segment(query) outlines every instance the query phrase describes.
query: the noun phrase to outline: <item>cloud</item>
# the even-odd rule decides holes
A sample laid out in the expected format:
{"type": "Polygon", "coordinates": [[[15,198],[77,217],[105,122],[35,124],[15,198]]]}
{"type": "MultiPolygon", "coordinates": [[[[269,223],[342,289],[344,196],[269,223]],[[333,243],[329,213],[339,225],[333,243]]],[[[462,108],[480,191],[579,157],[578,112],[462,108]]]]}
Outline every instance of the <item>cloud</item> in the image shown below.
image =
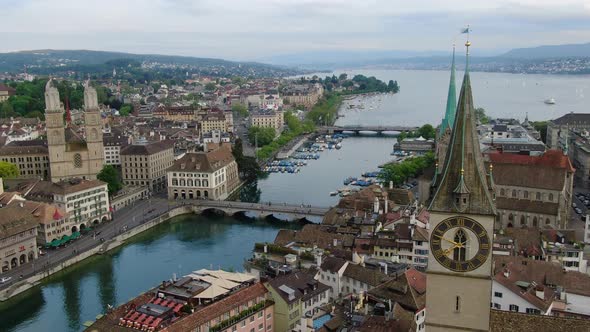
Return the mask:
{"type": "Polygon", "coordinates": [[[397,0],[131,0],[5,0],[1,32],[5,38],[0,48],[4,50],[51,48],[80,48],[222,57],[237,59],[250,59],[272,54],[328,49],[400,49],[411,50],[446,49],[457,35],[458,29],[468,23],[472,26],[474,43],[485,49],[503,49],[533,45],[590,41],[590,3],[586,0],[500,0],[496,1],[436,0],[407,1],[397,0]]]}

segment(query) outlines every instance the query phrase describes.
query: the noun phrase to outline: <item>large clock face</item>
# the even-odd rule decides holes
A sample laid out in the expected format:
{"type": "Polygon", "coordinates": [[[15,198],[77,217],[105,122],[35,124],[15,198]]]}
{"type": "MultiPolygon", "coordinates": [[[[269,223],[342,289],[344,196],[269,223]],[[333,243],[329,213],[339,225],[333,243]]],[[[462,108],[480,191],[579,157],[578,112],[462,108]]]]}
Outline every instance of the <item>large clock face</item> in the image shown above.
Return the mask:
{"type": "Polygon", "coordinates": [[[436,260],[443,266],[448,269],[457,272],[467,272],[472,271],[483,265],[488,258],[490,253],[490,240],[487,232],[483,226],[475,220],[464,217],[452,217],[442,221],[431,231],[430,242],[431,251],[436,260]]]}

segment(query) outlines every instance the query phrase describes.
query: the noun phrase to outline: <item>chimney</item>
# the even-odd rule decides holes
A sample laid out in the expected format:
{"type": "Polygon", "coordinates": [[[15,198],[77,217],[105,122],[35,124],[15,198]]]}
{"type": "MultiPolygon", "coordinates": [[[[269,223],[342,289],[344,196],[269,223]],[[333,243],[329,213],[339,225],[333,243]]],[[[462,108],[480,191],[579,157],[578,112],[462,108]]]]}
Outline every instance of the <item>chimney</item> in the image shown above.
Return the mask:
{"type": "Polygon", "coordinates": [[[507,269],[505,269],[503,273],[503,274],[505,278],[509,278],[510,274],[510,271],[507,269]]]}
{"type": "Polygon", "coordinates": [[[544,288],[541,286],[537,286],[535,289],[536,295],[539,299],[544,300],[544,288]]]}
{"type": "Polygon", "coordinates": [[[19,205],[21,208],[24,207],[24,203],[23,202],[19,202],[19,205]]]}
{"type": "Polygon", "coordinates": [[[372,212],[377,213],[379,212],[379,199],[376,197],[375,196],[374,203],[374,211],[372,212]]]}
{"type": "Polygon", "coordinates": [[[322,256],[321,254],[317,254],[316,257],[316,263],[318,268],[320,268],[322,263],[322,256]]]}
{"type": "Polygon", "coordinates": [[[388,274],[388,265],[386,262],[384,269],[384,272],[387,276],[388,274]]]}
{"type": "Polygon", "coordinates": [[[339,239],[335,238],[333,240],[333,247],[337,247],[338,245],[338,240],[339,239]]]}
{"type": "Polygon", "coordinates": [[[384,204],[384,213],[387,214],[388,212],[388,199],[386,196],[384,204]]]}
{"type": "Polygon", "coordinates": [[[264,253],[267,254],[268,252],[268,247],[266,243],[263,248],[264,248],[264,253]]]}

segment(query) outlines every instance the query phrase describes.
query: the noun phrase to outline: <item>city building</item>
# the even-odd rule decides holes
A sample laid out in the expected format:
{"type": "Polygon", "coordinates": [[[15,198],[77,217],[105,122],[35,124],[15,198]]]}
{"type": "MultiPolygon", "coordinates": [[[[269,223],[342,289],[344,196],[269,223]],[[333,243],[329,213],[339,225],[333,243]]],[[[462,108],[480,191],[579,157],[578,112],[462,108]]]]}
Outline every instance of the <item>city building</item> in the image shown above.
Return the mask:
{"type": "Polygon", "coordinates": [[[85,82],[84,96],[85,140],[70,127],[64,127],[64,109],[60,99],[59,93],[51,78],[47,83],[45,91],[46,117],[46,124],[51,181],[56,182],[71,178],[96,179],[96,175],[101,171],[104,161],[102,125],[96,90],[91,86],[89,81],[85,82]]]}
{"type": "Polygon", "coordinates": [[[164,189],[166,184],[166,170],[174,163],[174,143],[171,141],[159,141],[157,142],[146,142],[142,144],[135,144],[129,145],[121,149],[120,156],[121,156],[122,176],[123,183],[127,185],[142,186],[148,186],[151,191],[158,191],[164,189]]]}
{"type": "Polygon", "coordinates": [[[319,269],[318,273],[315,278],[317,280],[331,287],[330,298],[332,300],[339,299],[342,295],[342,281],[344,272],[349,263],[347,260],[337,257],[329,256],[318,265],[319,269]]]}
{"type": "Polygon", "coordinates": [[[426,139],[421,136],[417,138],[405,138],[400,142],[394,144],[394,150],[398,150],[410,152],[426,152],[435,150],[435,143],[433,139],[426,139]]]}
{"type": "Polygon", "coordinates": [[[575,113],[571,112],[556,119],[548,121],[547,126],[546,143],[549,148],[554,149],[563,149],[562,142],[570,130],[582,131],[583,130],[590,131],[590,113],[575,113]]]}
{"type": "Polygon", "coordinates": [[[285,87],[282,91],[284,101],[292,105],[303,105],[307,108],[310,108],[317,103],[318,100],[323,96],[324,90],[322,85],[318,83],[313,84],[309,83],[310,84],[291,84],[285,87]]]}
{"type": "Polygon", "coordinates": [[[536,227],[540,228],[548,226],[556,228],[567,228],[570,216],[570,208],[572,201],[573,182],[575,170],[568,157],[559,150],[549,150],[540,156],[519,155],[503,153],[492,153],[487,155],[489,163],[493,167],[492,172],[495,185],[496,205],[498,212],[496,228],[516,227],[536,227]]]}
{"type": "Polygon", "coordinates": [[[104,153],[104,164],[106,165],[121,166],[121,155],[120,157],[121,149],[129,144],[129,138],[124,136],[119,135],[106,134],[103,135],[104,153]]]}
{"type": "Polygon", "coordinates": [[[176,161],[166,172],[168,195],[169,199],[202,199],[224,200],[237,188],[240,182],[238,174],[237,164],[234,159],[230,147],[225,144],[216,149],[208,152],[188,153],[176,161]]]}
{"type": "Polygon", "coordinates": [[[271,128],[275,129],[275,133],[278,135],[282,130],[284,121],[284,116],[282,111],[264,110],[258,110],[250,113],[250,126],[252,127],[271,128]]]}
{"type": "Polygon", "coordinates": [[[533,155],[542,155],[545,151],[545,144],[534,137],[538,132],[533,129],[524,127],[528,122],[528,115],[523,126],[517,120],[511,119],[497,119],[491,120],[489,124],[483,124],[478,126],[480,144],[482,145],[482,153],[488,153],[498,151],[505,153],[509,153],[533,155]]]}
{"type": "Polygon", "coordinates": [[[42,140],[33,140],[31,141],[15,141],[7,145],[0,147],[0,161],[9,162],[16,165],[19,170],[19,174],[18,178],[22,179],[31,178],[46,180],[48,180],[50,176],[50,172],[49,157],[47,143],[42,140]]]}
{"type": "Polygon", "coordinates": [[[274,327],[276,331],[300,331],[307,326],[306,318],[313,318],[319,312],[319,308],[329,303],[330,294],[330,287],[314,279],[311,275],[299,271],[277,277],[265,284],[275,304],[274,310],[275,314],[275,318],[274,327]]]}
{"type": "Polygon", "coordinates": [[[66,227],[68,221],[65,209],[61,208],[54,204],[43,202],[39,202],[27,200],[15,200],[4,207],[0,208],[0,218],[5,218],[9,219],[14,218],[21,218],[33,220],[37,223],[37,244],[44,245],[56,239],[60,239],[65,235],[72,235],[66,227]]]}
{"type": "Polygon", "coordinates": [[[28,207],[26,209],[23,201],[18,201],[1,208],[0,209],[0,259],[1,267],[0,274],[1,274],[28,262],[35,260],[38,256],[37,247],[37,229],[39,225],[39,221],[28,207]]]}
{"type": "Polygon", "coordinates": [[[368,291],[390,280],[391,277],[380,271],[367,268],[367,267],[352,263],[347,265],[343,273],[341,283],[342,286],[341,291],[344,296],[352,294],[366,293],[368,291]]]}
{"type": "Polygon", "coordinates": [[[466,67],[458,103],[454,124],[446,153],[446,158],[440,174],[436,171],[433,186],[434,194],[429,206],[430,220],[430,249],[428,255],[426,303],[428,303],[428,313],[426,317],[426,328],[428,332],[469,330],[478,331],[490,331],[490,309],[492,284],[491,280],[492,258],[492,241],[496,211],[493,196],[493,177],[485,171],[475,123],[475,113],[469,71],[466,67]]]}
{"type": "Polygon", "coordinates": [[[10,97],[16,94],[16,90],[13,88],[4,84],[0,83],[0,103],[3,102],[7,101],[10,97]]]}
{"type": "Polygon", "coordinates": [[[221,112],[210,112],[203,117],[200,123],[201,127],[201,134],[209,133],[215,130],[222,132],[228,132],[228,124],[226,120],[225,114],[221,112]]]}

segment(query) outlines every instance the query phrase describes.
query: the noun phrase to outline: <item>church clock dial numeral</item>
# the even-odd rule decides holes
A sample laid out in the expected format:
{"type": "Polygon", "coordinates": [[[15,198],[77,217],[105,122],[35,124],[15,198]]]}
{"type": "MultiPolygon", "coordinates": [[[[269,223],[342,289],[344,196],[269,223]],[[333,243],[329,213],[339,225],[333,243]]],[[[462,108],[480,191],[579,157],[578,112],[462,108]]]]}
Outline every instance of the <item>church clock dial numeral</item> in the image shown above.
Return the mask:
{"type": "Polygon", "coordinates": [[[435,227],[431,233],[430,242],[431,251],[435,259],[445,268],[455,272],[467,272],[475,270],[484,264],[487,260],[490,254],[490,240],[487,232],[483,226],[475,220],[464,217],[451,217],[441,222],[435,227]]]}

